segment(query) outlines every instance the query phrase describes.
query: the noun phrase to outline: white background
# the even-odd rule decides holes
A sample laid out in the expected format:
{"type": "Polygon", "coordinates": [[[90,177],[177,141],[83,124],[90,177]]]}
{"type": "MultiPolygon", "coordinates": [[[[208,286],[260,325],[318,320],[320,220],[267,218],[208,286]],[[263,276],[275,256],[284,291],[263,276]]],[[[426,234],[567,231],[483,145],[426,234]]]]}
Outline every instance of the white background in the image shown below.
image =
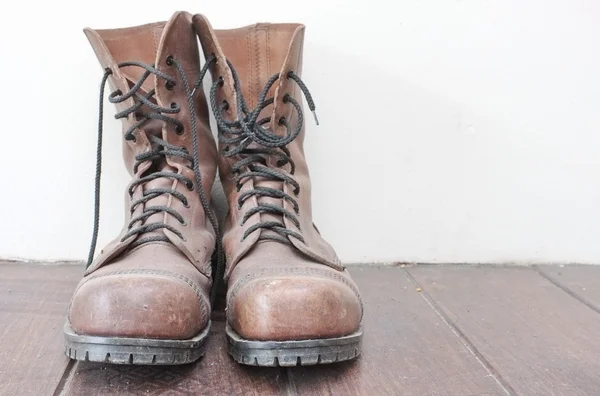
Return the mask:
{"type": "MultiPolygon", "coordinates": [[[[321,125],[317,128],[310,118],[306,150],[313,177],[315,222],[345,262],[482,262],[487,263],[600,262],[600,23],[600,2],[593,0],[481,0],[259,1],[71,1],[5,2],[0,27],[1,146],[0,165],[0,258],[57,259],[85,259],[91,234],[98,90],[102,72],[81,29],[121,27],[168,19],[177,8],[206,14],[217,28],[231,28],[258,22],[301,22],[307,24],[304,79],[314,96],[321,125]]],[[[116,234],[123,223],[123,191],[128,180],[120,156],[120,128],[107,105],[100,247],[116,234]]]]}

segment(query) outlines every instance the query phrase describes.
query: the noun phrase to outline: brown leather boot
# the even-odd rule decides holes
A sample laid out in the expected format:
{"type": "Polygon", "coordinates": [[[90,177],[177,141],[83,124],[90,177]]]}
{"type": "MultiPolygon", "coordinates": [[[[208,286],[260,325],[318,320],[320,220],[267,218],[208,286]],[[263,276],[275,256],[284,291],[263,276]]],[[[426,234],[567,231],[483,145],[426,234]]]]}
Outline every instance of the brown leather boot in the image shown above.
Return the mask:
{"type": "Polygon", "coordinates": [[[194,25],[199,35],[214,81],[211,91],[211,102],[219,128],[220,151],[220,176],[229,204],[229,213],[224,229],[224,245],[227,265],[225,277],[228,283],[227,308],[227,331],[230,353],[239,363],[264,366],[287,366],[329,363],[351,359],[359,355],[361,348],[363,307],[358,289],[331,246],[322,238],[312,222],[310,180],[303,148],[305,116],[301,106],[303,94],[312,110],[314,106],[308,90],[300,78],[304,32],[304,26],[297,24],[262,24],[231,30],[212,30],[207,20],[201,15],[194,15],[194,25]]]}
{"type": "Polygon", "coordinates": [[[104,248],[93,262],[98,221],[100,167],[96,179],[96,222],[88,267],[73,296],[65,326],[66,352],[72,359],[125,364],[182,364],[194,361],[204,353],[204,344],[210,325],[211,256],[215,248],[218,225],[210,207],[210,193],[216,173],[217,155],[215,143],[209,129],[207,104],[202,89],[197,89],[201,82],[197,37],[192,27],[190,14],[178,11],[169,21],[122,29],[100,30],[84,29],[86,34],[105,72],[101,87],[98,167],[101,163],[102,115],[102,92],[107,81],[115,91],[108,97],[117,107],[117,118],[123,121],[124,140],[123,151],[125,164],[132,176],[127,196],[126,224],[119,236],[104,248]],[[198,76],[198,84],[192,85],[198,76]]]}

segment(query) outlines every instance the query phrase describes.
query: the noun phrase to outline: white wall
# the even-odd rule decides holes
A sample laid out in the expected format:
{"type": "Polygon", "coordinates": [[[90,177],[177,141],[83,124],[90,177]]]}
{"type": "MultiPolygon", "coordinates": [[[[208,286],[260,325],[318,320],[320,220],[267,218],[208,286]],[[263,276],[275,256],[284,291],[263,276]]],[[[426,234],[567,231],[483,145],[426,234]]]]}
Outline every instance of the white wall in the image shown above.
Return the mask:
{"type": "MultiPolygon", "coordinates": [[[[85,259],[92,225],[97,99],[101,70],[80,28],[87,26],[100,28],[128,26],[166,19],[177,8],[206,14],[216,27],[234,27],[261,21],[298,21],[307,24],[304,78],[316,100],[321,127],[309,121],[307,150],[313,175],[315,221],[345,262],[600,262],[600,23],[600,2],[593,0],[461,0],[281,1],[141,1],[105,0],[100,2],[55,0],[10,2],[3,5],[3,22],[0,26],[2,132],[0,163],[0,257],[21,257],[35,259],[85,259]]],[[[121,228],[123,216],[122,197],[127,180],[120,158],[120,133],[111,108],[107,106],[100,246],[105,243],[121,228]]]]}

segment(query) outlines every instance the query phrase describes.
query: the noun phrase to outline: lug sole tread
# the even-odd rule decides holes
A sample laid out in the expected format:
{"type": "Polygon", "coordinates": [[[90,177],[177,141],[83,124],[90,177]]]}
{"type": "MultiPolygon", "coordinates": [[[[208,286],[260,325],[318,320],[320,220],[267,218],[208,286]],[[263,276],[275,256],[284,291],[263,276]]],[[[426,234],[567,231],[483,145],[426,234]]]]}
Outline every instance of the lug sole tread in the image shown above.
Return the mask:
{"type": "Polygon", "coordinates": [[[337,338],[296,341],[252,341],[243,339],[227,325],[226,330],[228,341],[228,352],[236,362],[244,365],[266,367],[283,367],[306,366],[335,363],[355,359],[362,353],[362,329],[351,335],[337,338]]]}

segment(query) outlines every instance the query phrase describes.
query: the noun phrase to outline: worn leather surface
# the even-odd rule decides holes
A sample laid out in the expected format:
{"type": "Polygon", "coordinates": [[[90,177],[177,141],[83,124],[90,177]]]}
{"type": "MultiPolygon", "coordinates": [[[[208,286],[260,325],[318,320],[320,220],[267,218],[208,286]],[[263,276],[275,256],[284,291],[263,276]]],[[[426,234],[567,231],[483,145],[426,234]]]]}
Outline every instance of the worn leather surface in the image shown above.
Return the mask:
{"type": "MultiPolygon", "coordinates": [[[[215,245],[215,234],[208,220],[200,201],[193,171],[185,159],[172,156],[154,163],[160,170],[182,174],[195,183],[192,192],[180,181],[167,178],[156,179],[135,188],[131,200],[126,193],[126,223],[119,236],[100,251],[86,273],[73,297],[68,317],[74,330],[77,334],[150,338],[187,339],[202,331],[208,323],[210,309],[208,295],[211,284],[211,258],[215,245]],[[170,214],[163,212],[154,214],[144,223],[163,222],[183,233],[183,239],[167,229],[160,229],[141,235],[165,234],[170,242],[152,242],[130,249],[130,245],[139,237],[134,235],[122,241],[123,236],[127,233],[130,219],[139,216],[147,206],[166,206],[175,210],[186,220],[183,224],[170,214]],[[184,195],[188,202],[187,206],[170,195],[163,194],[136,208],[134,212],[129,211],[130,203],[142,197],[144,191],[151,188],[172,188],[184,195]]],[[[177,118],[185,127],[182,135],[175,133],[175,126],[156,120],[147,123],[135,132],[135,141],[123,141],[123,155],[126,166],[133,178],[140,178],[152,165],[147,161],[134,173],[135,156],[150,150],[151,146],[148,136],[153,134],[192,153],[191,115],[182,80],[174,66],[167,65],[166,60],[170,55],[180,63],[190,83],[194,83],[200,69],[197,39],[191,24],[191,14],[177,11],[168,21],[121,29],[100,30],[84,29],[86,34],[103,68],[110,68],[113,73],[108,81],[111,88],[127,92],[139,79],[144,70],[136,67],[116,67],[120,62],[133,61],[154,64],[159,70],[178,80],[172,90],[167,89],[164,79],[151,75],[141,87],[145,93],[155,88],[155,99],[158,106],[169,107],[173,102],[181,107],[181,112],[170,116],[177,118]]],[[[204,94],[198,89],[194,104],[198,129],[199,163],[204,191],[209,199],[216,172],[217,156],[216,146],[209,129],[208,110],[204,94]]],[[[131,114],[123,123],[123,132],[137,121],[136,114],[131,114]]],[[[118,111],[133,106],[133,98],[117,106],[118,111]]]]}
{"type": "MultiPolygon", "coordinates": [[[[243,338],[255,340],[289,340],[336,337],[353,333],[360,327],[362,316],[362,304],[358,290],[333,249],[321,236],[313,224],[311,208],[311,195],[310,178],[303,148],[304,128],[299,136],[287,146],[296,165],[296,170],[293,176],[301,188],[298,196],[300,228],[278,215],[261,213],[254,214],[243,226],[241,220],[245,212],[260,202],[282,206],[294,213],[292,205],[282,199],[252,196],[238,208],[238,198],[240,194],[257,186],[279,189],[294,197],[290,186],[284,183],[253,177],[244,182],[241,191],[237,191],[232,176],[231,167],[240,158],[219,158],[219,173],[229,205],[229,212],[224,229],[224,247],[227,259],[227,319],[234,330],[243,338]],[[274,231],[259,229],[242,240],[245,231],[259,221],[284,221],[286,227],[301,234],[305,242],[289,236],[291,246],[272,241],[259,240],[260,234],[274,231]]],[[[303,100],[301,91],[295,82],[285,77],[290,70],[301,76],[304,26],[297,24],[269,24],[263,23],[231,30],[213,30],[207,19],[201,15],[195,15],[193,21],[206,56],[215,55],[218,59],[211,69],[213,79],[223,78],[224,84],[218,92],[219,103],[225,99],[231,107],[223,115],[226,120],[234,120],[236,99],[230,70],[224,60],[228,59],[234,66],[241,81],[243,95],[251,109],[256,105],[259,94],[270,77],[277,73],[284,77],[279,79],[267,97],[275,95],[275,104],[263,110],[259,118],[272,115],[271,130],[284,134],[277,121],[284,115],[295,126],[298,117],[290,104],[283,103],[283,97],[288,92],[301,104],[303,100]]],[[[268,166],[276,167],[275,159],[269,158],[268,166]]],[[[287,165],[281,168],[290,175],[291,168],[287,165]]],[[[311,119],[305,115],[305,122],[311,119]]]]}
{"type": "Polygon", "coordinates": [[[273,241],[259,241],[251,251],[237,264],[229,279],[227,301],[227,319],[234,330],[245,339],[256,340],[292,340],[336,337],[351,334],[359,328],[362,316],[362,303],[358,289],[347,270],[339,271],[314,261],[297,250],[273,241]]]}
{"type": "Polygon", "coordinates": [[[210,316],[210,308],[208,295],[211,285],[210,279],[201,274],[189,261],[187,257],[173,245],[162,242],[141,245],[121,255],[109,264],[104,266],[83,278],[77,288],[69,310],[69,320],[74,331],[79,334],[102,336],[171,339],[190,339],[206,327],[210,316]]]}

